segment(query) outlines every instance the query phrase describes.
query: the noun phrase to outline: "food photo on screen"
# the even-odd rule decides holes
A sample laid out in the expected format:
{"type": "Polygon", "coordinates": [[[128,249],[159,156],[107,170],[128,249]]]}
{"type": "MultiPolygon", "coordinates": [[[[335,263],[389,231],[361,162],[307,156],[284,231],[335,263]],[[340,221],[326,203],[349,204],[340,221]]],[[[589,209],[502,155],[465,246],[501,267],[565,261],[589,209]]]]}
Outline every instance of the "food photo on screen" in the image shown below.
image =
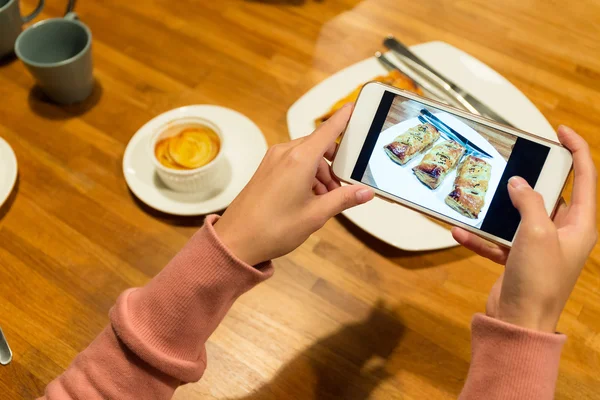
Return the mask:
{"type": "Polygon", "coordinates": [[[480,228],[499,184],[517,137],[434,108],[397,95],[392,103],[363,175],[361,182],[474,227],[480,228]]]}

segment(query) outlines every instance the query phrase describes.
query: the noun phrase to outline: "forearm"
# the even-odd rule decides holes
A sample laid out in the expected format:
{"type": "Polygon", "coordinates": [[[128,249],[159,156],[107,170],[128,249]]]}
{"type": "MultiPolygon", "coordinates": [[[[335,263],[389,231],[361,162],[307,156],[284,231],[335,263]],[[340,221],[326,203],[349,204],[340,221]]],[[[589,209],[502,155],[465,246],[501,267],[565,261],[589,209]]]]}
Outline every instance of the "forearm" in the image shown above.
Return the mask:
{"type": "Polygon", "coordinates": [[[88,347],[85,351],[79,354],[65,372],[49,384],[42,399],[54,400],[75,399],[131,399],[135,398],[154,399],[170,399],[180,382],[146,363],[119,340],[109,324],[88,347]]]}
{"type": "Polygon", "coordinates": [[[472,323],[472,358],[468,376],[459,400],[481,399],[492,400],[498,399],[507,400],[515,399],[548,400],[553,399],[558,373],[560,354],[567,336],[560,334],[553,334],[538,332],[511,325],[481,314],[476,314],[472,323]]]}
{"type": "Polygon", "coordinates": [[[110,313],[111,322],[89,347],[77,357],[67,371],[47,387],[45,399],[123,399],[138,398],[169,399],[180,384],[201,379],[206,364],[205,343],[236,299],[242,294],[272,274],[272,267],[269,262],[255,268],[240,261],[223,246],[215,234],[212,225],[216,220],[215,216],[207,218],[207,223],[190,241],[178,255],[151,281],[143,288],[128,290],[121,295],[110,313]]]}

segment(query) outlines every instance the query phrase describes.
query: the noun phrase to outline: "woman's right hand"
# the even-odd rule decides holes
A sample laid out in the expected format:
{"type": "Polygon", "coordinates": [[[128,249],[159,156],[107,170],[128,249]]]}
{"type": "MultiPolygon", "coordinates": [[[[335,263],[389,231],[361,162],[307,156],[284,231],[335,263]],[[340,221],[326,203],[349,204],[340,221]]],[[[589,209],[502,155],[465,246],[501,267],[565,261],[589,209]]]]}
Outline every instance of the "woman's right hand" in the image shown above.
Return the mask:
{"type": "Polygon", "coordinates": [[[584,265],[597,240],[596,219],[596,187],[597,175],[588,144],[570,128],[562,126],[558,130],[559,141],[572,152],[574,160],[574,184],[571,202],[568,206],[562,200],[553,220],[548,217],[541,195],[536,192],[521,177],[513,177],[509,182],[509,193],[513,204],[521,214],[521,225],[510,250],[494,245],[471,233],[455,227],[452,232],[456,241],[480,255],[498,263],[506,265],[505,270],[492,289],[487,304],[487,313],[492,317],[512,324],[539,331],[554,332],[560,316],[584,265]]]}

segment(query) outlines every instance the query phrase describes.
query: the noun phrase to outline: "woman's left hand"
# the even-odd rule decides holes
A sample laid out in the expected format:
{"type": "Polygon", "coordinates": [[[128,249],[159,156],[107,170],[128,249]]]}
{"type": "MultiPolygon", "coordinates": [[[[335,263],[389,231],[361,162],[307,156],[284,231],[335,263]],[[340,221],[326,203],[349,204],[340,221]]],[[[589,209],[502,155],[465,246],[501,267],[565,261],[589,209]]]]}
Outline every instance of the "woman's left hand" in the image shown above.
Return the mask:
{"type": "Polygon", "coordinates": [[[333,175],[325,159],[331,160],[337,146],[335,141],[345,128],[352,112],[352,104],[341,109],[309,136],[271,147],[251,180],[215,225],[215,230],[222,241],[238,258],[251,265],[282,256],[292,251],[302,244],[310,235],[322,227],[330,218],[347,209],[370,201],[374,196],[373,190],[359,185],[341,186],[339,182],[333,175]]]}

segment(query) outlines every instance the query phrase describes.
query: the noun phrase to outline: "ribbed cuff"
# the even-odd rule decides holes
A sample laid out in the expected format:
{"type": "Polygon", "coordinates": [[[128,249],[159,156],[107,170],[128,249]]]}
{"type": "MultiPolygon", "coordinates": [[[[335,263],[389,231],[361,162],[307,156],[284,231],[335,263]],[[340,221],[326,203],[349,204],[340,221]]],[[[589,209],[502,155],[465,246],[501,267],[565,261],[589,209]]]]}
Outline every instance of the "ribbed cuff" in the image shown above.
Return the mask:
{"type": "Polygon", "coordinates": [[[185,382],[197,381],[205,369],[205,342],[221,321],[237,297],[272,275],[273,268],[270,262],[253,267],[241,261],[223,245],[212,227],[219,217],[214,214],[206,218],[205,224],[163,270],[143,288],[128,290],[121,295],[111,313],[111,320],[116,333],[127,346],[145,361],[156,368],[185,382]]]}
{"type": "Polygon", "coordinates": [[[553,334],[535,331],[516,326],[481,314],[475,314],[472,323],[472,359],[468,378],[460,399],[549,399],[553,398],[558,372],[561,351],[567,337],[562,334],[553,334]]]}

